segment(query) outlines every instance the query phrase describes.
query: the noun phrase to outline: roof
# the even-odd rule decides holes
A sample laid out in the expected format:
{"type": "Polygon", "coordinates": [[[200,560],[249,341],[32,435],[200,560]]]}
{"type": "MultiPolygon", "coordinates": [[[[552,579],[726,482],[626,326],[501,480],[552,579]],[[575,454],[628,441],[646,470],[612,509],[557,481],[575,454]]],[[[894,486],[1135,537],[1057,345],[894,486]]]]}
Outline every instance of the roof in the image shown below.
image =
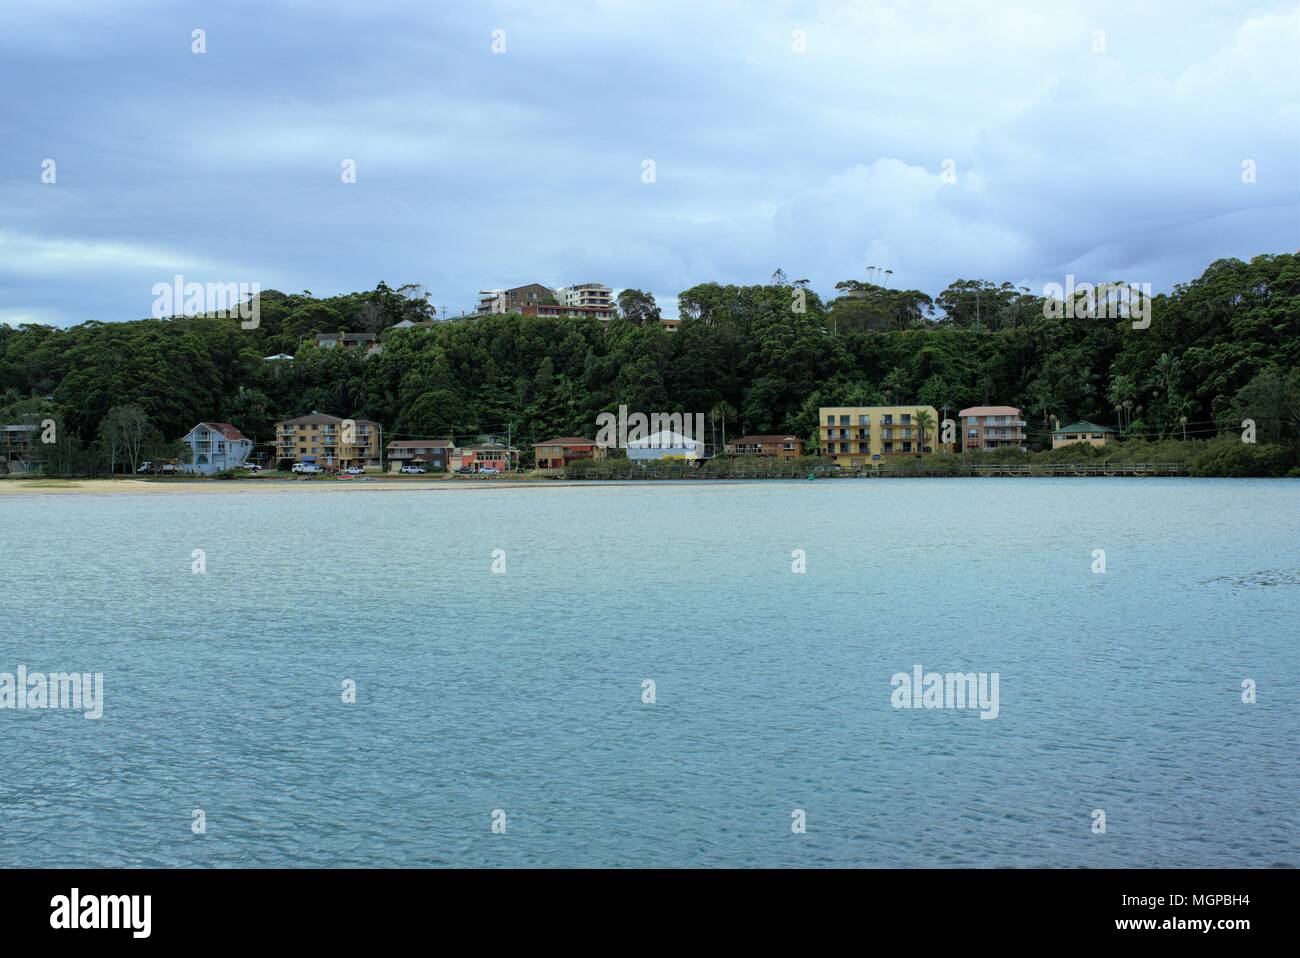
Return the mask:
{"type": "Polygon", "coordinates": [[[1064,433],[1092,432],[1111,433],[1117,433],[1117,430],[1107,426],[1100,425],[1087,421],[1081,421],[1070,425],[1052,430],[1053,436],[1064,433]]]}
{"type": "Polygon", "coordinates": [[[454,444],[449,440],[443,439],[432,439],[428,440],[401,440],[393,441],[388,444],[388,449],[443,448],[455,448],[454,444]]]}
{"type": "Polygon", "coordinates": [[[480,443],[473,445],[464,447],[464,451],[471,452],[519,452],[515,448],[496,443],[480,443]]]}
{"type": "Polygon", "coordinates": [[[315,337],[318,341],[322,341],[336,339],[348,339],[358,341],[372,341],[376,340],[376,334],[368,332],[349,332],[339,333],[336,332],[332,333],[317,333],[315,337]]]}
{"type": "Polygon", "coordinates": [[[229,441],[249,441],[247,437],[242,434],[233,424],[227,423],[222,423],[206,422],[202,424],[220,433],[223,437],[229,441]]]}
{"type": "Polygon", "coordinates": [[[959,417],[967,417],[992,416],[996,415],[1003,416],[1013,416],[1019,418],[1020,410],[1014,407],[994,405],[990,406],[975,406],[960,410],[959,417]]]}
{"type": "Polygon", "coordinates": [[[730,441],[733,445],[748,444],[786,442],[794,442],[801,441],[799,437],[794,435],[787,435],[771,434],[769,435],[748,435],[730,441]]]}
{"type": "Polygon", "coordinates": [[[278,425],[290,425],[304,423],[340,423],[343,421],[340,417],[319,413],[313,410],[310,414],[303,415],[285,420],[281,421],[278,425]]]}
{"type": "MultiPolygon", "coordinates": [[[[345,422],[345,419],[313,410],[311,413],[280,421],[276,425],[294,425],[303,423],[312,424],[337,424],[345,422]]],[[[377,421],[361,418],[356,418],[351,420],[355,425],[382,425],[377,421]]]]}
{"type": "Polygon", "coordinates": [[[701,441],[669,430],[663,430],[648,436],[634,440],[629,440],[626,445],[627,448],[649,449],[670,448],[693,448],[698,445],[702,445],[701,441]]]}
{"type": "Polygon", "coordinates": [[[551,439],[533,444],[535,448],[539,446],[592,446],[596,445],[596,440],[579,437],[562,437],[551,439]]]}

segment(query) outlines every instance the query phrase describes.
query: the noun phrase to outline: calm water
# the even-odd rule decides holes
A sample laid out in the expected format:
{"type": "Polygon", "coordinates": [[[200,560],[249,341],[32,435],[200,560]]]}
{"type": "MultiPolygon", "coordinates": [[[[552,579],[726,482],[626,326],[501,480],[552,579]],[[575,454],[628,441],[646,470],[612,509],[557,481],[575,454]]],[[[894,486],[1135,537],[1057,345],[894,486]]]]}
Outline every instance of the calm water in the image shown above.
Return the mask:
{"type": "Polygon", "coordinates": [[[0,670],[103,671],[107,705],[99,722],[70,711],[0,711],[7,770],[0,778],[0,866],[290,865],[947,866],[1299,866],[1300,481],[1118,480],[931,480],[380,490],[0,498],[0,575],[5,585],[0,670]],[[927,670],[999,672],[1000,712],[892,709],[890,677],[919,663],[927,670]],[[807,834],[791,834],[792,809],[807,811],[807,834]],[[206,550],[207,573],[191,573],[192,549],[206,550]],[[506,811],[507,834],[491,833],[492,809],[506,811]],[[357,704],[341,702],[342,680],[357,681],[357,704]],[[793,549],[806,550],[807,574],[791,573],[793,549]],[[1257,704],[1240,701],[1245,678],[1258,683],[1257,704]],[[492,550],[506,550],[506,574],[491,573],[492,550]],[[205,810],[207,834],[191,834],[191,813],[205,810]],[[1106,550],[1106,574],[1091,572],[1093,549],[1106,550]],[[1106,834],[1092,834],[1092,813],[1105,809],[1106,834]],[[645,678],[656,682],[656,703],[641,703],[645,678]]]}

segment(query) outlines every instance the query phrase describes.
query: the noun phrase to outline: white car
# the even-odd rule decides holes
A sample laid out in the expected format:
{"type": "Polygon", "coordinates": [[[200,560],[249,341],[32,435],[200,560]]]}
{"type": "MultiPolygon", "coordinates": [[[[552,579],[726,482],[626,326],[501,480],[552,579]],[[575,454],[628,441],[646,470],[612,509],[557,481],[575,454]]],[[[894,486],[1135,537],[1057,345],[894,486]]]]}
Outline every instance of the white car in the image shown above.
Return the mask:
{"type": "Polygon", "coordinates": [[[345,474],[352,475],[362,475],[364,471],[363,467],[353,466],[344,470],[345,474]]]}
{"type": "Polygon", "coordinates": [[[239,467],[244,470],[251,472],[261,472],[263,467],[255,463],[244,463],[239,467]]]}
{"type": "Polygon", "coordinates": [[[422,466],[410,465],[405,465],[401,467],[400,472],[404,474],[423,474],[428,471],[422,466]]]}
{"type": "Polygon", "coordinates": [[[312,463],[297,462],[291,468],[292,472],[300,474],[315,474],[321,472],[320,467],[312,463]]]}

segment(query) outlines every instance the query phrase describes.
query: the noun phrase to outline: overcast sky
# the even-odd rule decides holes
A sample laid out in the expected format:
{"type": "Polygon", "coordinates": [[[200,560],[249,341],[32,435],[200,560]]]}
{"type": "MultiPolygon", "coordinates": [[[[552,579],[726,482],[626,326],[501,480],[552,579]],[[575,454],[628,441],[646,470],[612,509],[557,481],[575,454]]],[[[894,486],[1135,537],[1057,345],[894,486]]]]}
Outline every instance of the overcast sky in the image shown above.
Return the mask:
{"type": "Polygon", "coordinates": [[[1075,277],[1151,283],[1158,292],[1196,276],[1215,258],[1297,250],[1300,241],[1300,6],[1293,2],[979,2],[623,0],[584,2],[338,2],[0,1],[0,321],[63,324],[147,317],[158,281],[239,282],[321,295],[418,282],[454,314],[475,304],[479,288],[592,281],[651,290],[673,314],[675,293],[699,282],[764,282],[777,266],[829,296],[836,280],[865,277],[868,264],[893,269],[891,284],[937,293],[956,277],[1007,280],[1033,288],[1075,277]],[[342,183],[343,161],[356,161],[356,183],[342,183]],[[206,54],[193,53],[193,30],[205,30],[206,54]],[[44,160],[54,159],[55,183],[41,182],[44,160]],[[1243,182],[1243,162],[1253,161],[1256,183],[1243,182]]]}

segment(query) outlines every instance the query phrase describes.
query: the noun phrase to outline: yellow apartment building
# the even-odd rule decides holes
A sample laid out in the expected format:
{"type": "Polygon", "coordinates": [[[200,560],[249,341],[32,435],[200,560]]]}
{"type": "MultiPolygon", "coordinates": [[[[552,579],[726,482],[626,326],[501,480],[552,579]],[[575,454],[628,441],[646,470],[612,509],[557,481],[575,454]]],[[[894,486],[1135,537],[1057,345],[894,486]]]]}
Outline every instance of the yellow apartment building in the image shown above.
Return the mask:
{"type": "Polygon", "coordinates": [[[833,456],[837,464],[849,468],[872,464],[892,456],[912,456],[931,453],[937,448],[942,423],[934,406],[896,405],[860,407],[823,407],[819,409],[819,436],[822,455],[833,456]]]}
{"type": "Polygon", "coordinates": [[[347,420],[312,410],[311,414],[275,423],[276,461],[282,461],[314,463],[324,469],[337,469],[358,466],[365,468],[381,468],[381,424],[365,419],[347,420]]]}

